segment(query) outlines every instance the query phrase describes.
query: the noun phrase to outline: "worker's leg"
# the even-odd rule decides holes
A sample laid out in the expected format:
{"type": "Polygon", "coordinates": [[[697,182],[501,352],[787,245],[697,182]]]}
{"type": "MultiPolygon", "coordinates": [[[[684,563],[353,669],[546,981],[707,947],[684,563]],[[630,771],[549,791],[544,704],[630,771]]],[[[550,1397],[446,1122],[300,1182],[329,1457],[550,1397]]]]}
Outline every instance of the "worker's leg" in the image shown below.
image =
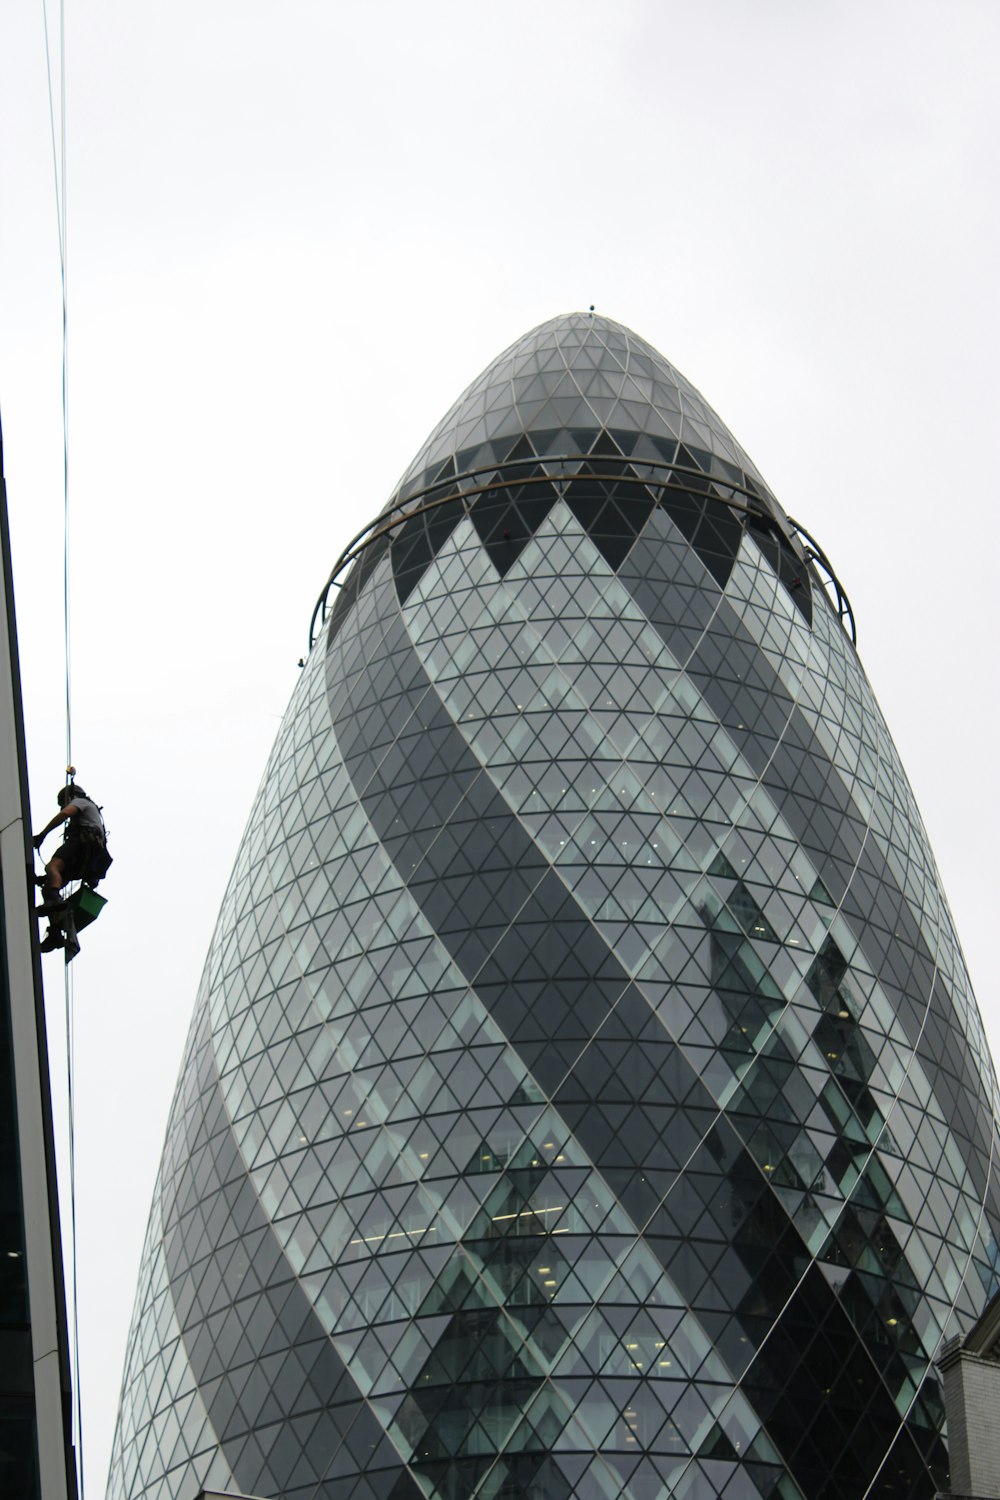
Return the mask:
{"type": "Polygon", "coordinates": [[[54,856],[46,865],[46,884],[44,889],[46,896],[57,896],[66,882],[66,878],[63,863],[59,856],[54,856]]]}

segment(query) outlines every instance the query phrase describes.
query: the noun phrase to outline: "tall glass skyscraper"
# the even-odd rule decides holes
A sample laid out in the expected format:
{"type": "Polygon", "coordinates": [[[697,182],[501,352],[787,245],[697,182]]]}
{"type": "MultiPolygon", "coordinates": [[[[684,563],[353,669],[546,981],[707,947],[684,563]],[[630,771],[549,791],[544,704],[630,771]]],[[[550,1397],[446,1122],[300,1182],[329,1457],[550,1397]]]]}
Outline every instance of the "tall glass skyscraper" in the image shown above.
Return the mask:
{"type": "Polygon", "coordinates": [[[948,1466],[934,1357],[942,1336],[971,1322],[997,1284],[996,1082],[953,927],[912,795],[853,646],[850,605],[818,545],[782,511],[756,469],[700,395],[650,345],[605,318],[577,314],[551,320],[512,345],[474,382],[428,439],[381,515],[341,560],[313,618],[315,640],[265,771],[212,942],[174,1102],[146,1241],[110,1478],[110,1499],[190,1500],[201,1485],[290,1500],[660,1500],[919,1500],[943,1487],[948,1466]]]}

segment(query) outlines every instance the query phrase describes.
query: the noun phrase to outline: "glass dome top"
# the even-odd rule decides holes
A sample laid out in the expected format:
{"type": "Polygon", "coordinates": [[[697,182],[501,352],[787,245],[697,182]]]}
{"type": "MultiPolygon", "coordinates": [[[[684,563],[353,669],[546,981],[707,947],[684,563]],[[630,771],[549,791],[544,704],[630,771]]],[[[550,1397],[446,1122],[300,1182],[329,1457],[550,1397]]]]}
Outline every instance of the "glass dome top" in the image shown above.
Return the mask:
{"type": "Polygon", "coordinates": [[[471,383],[430,434],[394,491],[386,510],[439,479],[512,458],[577,456],[618,449],[623,455],[655,462],[692,466],[766,495],[774,503],[759,472],[714,411],[690,382],[647,342],[620,323],[587,311],[556,316],[522,336],[504,351],[471,383]]]}

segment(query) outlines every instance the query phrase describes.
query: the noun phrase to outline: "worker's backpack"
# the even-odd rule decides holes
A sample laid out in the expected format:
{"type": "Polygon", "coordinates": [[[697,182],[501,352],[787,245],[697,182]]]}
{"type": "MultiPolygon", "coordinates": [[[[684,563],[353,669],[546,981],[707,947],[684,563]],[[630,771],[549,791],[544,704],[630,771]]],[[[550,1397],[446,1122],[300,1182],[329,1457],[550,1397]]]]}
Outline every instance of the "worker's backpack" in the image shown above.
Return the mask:
{"type": "Polygon", "coordinates": [[[97,886],[107,873],[113,861],[105,844],[95,844],[92,849],[88,850],[86,871],[83,877],[84,883],[93,889],[97,886]]]}
{"type": "Polygon", "coordinates": [[[76,839],[85,846],[82,881],[93,890],[106,875],[113,861],[107,849],[106,841],[95,829],[85,828],[75,835],[76,839]]]}

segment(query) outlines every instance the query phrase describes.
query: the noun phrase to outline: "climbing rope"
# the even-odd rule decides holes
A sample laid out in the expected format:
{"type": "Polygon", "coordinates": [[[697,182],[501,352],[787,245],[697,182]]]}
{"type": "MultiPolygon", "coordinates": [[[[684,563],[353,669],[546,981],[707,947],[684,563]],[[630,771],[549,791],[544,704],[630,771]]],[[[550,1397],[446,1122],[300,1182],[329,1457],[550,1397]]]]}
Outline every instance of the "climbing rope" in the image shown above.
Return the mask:
{"type": "MultiPolygon", "coordinates": [[[[72,716],[70,602],[69,487],[67,232],[67,193],[65,26],[64,0],[59,0],[59,143],[57,147],[47,0],[41,0],[43,24],[56,205],[61,289],[62,321],[63,529],[63,608],[66,772],[68,783],[75,774],[72,762],[72,716]]],[[[79,1345],[75,1143],[75,1039],[73,974],[68,963],[64,967],[64,996],[66,1045],[71,1265],[71,1308],[73,1379],[73,1421],[79,1497],[84,1500],[84,1460],[79,1345]]]]}

